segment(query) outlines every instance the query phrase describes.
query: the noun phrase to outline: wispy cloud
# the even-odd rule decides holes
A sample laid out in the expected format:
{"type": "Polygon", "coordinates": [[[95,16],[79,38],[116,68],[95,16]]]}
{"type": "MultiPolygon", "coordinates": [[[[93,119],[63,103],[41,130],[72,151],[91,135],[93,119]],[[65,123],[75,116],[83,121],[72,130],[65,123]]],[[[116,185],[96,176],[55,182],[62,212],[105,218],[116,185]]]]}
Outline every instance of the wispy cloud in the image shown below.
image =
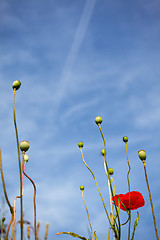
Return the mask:
{"type": "Polygon", "coordinates": [[[72,69],[81,45],[83,41],[85,34],[87,30],[88,25],[92,15],[96,1],[97,0],[87,0],[81,17],[78,27],[76,31],[72,45],[65,64],[59,84],[59,88],[57,90],[58,99],[57,100],[57,109],[61,102],[65,93],[67,92],[67,89],[70,85],[70,80],[72,69]]]}

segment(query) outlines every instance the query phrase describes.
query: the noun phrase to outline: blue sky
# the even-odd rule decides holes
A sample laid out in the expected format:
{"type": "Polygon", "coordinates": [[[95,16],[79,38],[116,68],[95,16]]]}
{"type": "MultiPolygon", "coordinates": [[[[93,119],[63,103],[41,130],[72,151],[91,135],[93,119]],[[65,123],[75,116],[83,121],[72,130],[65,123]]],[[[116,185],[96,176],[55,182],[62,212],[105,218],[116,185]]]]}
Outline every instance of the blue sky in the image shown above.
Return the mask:
{"type": "MultiPolygon", "coordinates": [[[[160,193],[160,173],[159,149],[160,135],[160,100],[159,96],[160,86],[160,17],[159,13],[160,5],[158,0],[127,1],[93,0],[61,0],[15,1],[0,0],[0,83],[1,87],[0,102],[0,145],[2,152],[3,166],[8,194],[12,203],[19,192],[19,185],[18,166],[12,107],[12,82],[17,79],[21,81],[21,87],[16,93],[16,114],[20,140],[28,140],[31,146],[28,152],[30,158],[25,171],[34,179],[37,186],[37,217],[41,224],[41,234],[43,238],[45,222],[50,222],[49,239],[71,239],[66,236],[56,236],[57,231],[72,231],[82,235],[88,237],[88,221],[79,188],[80,184],[85,186],[84,196],[89,210],[93,227],[100,239],[107,238],[107,221],[100,198],[91,175],[83,164],[77,144],[80,140],[84,142],[84,147],[83,151],[86,161],[94,172],[108,208],[109,204],[107,182],[103,167],[103,159],[100,152],[103,147],[102,141],[98,128],[94,122],[95,116],[100,115],[103,119],[102,127],[107,143],[107,157],[109,166],[114,169],[114,178],[116,186],[116,194],[128,192],[126,175],[128,171],[124,144],[122,140],[123,136],[127,135],[129,139],[128,145],[131,168],[131,190],[136,190],[142,193],[146,203],[144,207],[139,209],[140,221],[136,231],[135,239],[155,239],[155,235],[148,194],[144,176],[143,166],[137,155],[138,150],[145,149],[147,153],[146,163],[157,221],[157,225],[160,225],[160,193]]],[[[25,218],[33,223],[33,207],[32,203],[33,189],[29,182],[25,178],[24,183],[24,204],[25,218]]],[[[137,211],[133,211],[132,228],[137,211]]],[[[121,213],[121,218],[126,219],[125,213],[121,213]]],[[[4,195],[1,185],[0,196],[4,195]]],[[[122,235],[125,239],[125,226],[122,235]]],[[[17,208],[17,220],[19,215],[17,208]]]]}

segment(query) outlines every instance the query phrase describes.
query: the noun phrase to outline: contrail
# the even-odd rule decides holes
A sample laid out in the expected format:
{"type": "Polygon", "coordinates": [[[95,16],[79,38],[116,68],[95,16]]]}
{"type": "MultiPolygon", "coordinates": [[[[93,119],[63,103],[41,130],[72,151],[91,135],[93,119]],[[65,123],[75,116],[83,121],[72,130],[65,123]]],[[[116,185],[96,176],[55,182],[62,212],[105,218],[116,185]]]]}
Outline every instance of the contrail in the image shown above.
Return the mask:
{"type": "Polygon", "coordinates": [[[57,98],[56,107],[58,108],[61,102],[69,84],[70,77],[73,65],[75,61],[79,50],[85,35],[89,22],[91,18],[92,14],[96,1],[97,0],[87,0],[81,17],[79,24],[74,37],[73,43],[67,58],[62,74],[62,76],[59,83],[59,87],[57,90],[57,98]]]}

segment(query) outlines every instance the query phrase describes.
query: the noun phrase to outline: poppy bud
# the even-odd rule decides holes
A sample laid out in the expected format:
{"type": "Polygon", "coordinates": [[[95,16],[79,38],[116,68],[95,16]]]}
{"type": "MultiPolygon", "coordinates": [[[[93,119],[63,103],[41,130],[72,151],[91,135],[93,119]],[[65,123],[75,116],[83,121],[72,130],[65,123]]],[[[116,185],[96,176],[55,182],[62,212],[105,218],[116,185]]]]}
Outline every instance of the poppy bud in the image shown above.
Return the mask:
{"type": "Polygon", "coordinates": [[[139,150],[138,153],[140,160],[143,160],[141,161],[146,160],[146,154],[145,150],[139,150]]]}
{"type": "Polygon", "coordinates": [[[80,187],[81,192],[82,191],[84,190],[84,186],[82,184],[80,187]]]}
{"type": "Polygon", "coordinates": [[[97,125],[102,123],[102,117],[98,116],[95,118],[95,122],[97,125]]]}
{"type": "Polygon", "coordinates": [[[126,142],[124,143],[128,142],[128,137],[126,136],[123,137],[123,142],[126,142]]]}
{"type": "Polygon", "coordinates": [[[101,152],[102,155],[104,156],[106,153],[105,149],[102,149],[101,152]]]}
{"type": "Polygon", "coordinates": [[[83,142],[79,142],[78,144],[79,148],[83,148],[83,142]]]}
{"type": "Polygon", "coordinates": [[[15,80],[12,85],[12,88],[18,90],[20,88],[21,84],[22,83],[18,80],[15,80]]]}
{"type": "Polygon", "coordinates": [[[112,168],[109,168],[108,171],[109,174],[112,175],[113,175],[114,172],[112,168]]]}
{"type": "Polygon", "coordinates": [[[27,141],[21,141],[20,144],[20,148],[22,152],[24,151],[25,152],[29,149],[30,145],[31,144],[27,141]]]}
{"type": "Polygon", "coordinates": [[[28,162],[29,158],[29,157],[26,153],[24,156],[24,161],[27,162],[28,162]]]}

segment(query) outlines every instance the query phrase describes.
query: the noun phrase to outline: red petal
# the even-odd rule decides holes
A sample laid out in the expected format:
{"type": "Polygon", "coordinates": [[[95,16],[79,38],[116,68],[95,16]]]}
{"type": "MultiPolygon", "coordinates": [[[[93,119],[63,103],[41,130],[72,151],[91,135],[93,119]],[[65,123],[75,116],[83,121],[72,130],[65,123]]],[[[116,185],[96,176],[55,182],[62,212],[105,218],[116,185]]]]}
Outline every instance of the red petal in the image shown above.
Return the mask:
{"type": "MultiPolygon", "coordinates": [[[[130,209],[133,210],[134,210],[140,207],[143,207],[145,203],[144,199],[141,193],[137,191],[131,191],[130,194],[130,209]]],[[[114,199],[115,197],[115,202],[118,207],[118,197],[119,197],[121,204],[120,203],[120,208],[125,211],[125,209],[122,204],[122,202],[129,211],[129,192],[125,194],[120,194],[115,196],[114,199]]]]}
{"type": "MultiPolygon", "coordinates": [[[[120,207],[121,209],[122,205],[124,194],[117,194],[119,195],[115,195],[114,197],[117,208],[118,206],[118,198],[120,202],[120,207]]],[[[114,203],[113,197],[112,199],[113,203],[112,201],[113,205],[114,203]]]]}

